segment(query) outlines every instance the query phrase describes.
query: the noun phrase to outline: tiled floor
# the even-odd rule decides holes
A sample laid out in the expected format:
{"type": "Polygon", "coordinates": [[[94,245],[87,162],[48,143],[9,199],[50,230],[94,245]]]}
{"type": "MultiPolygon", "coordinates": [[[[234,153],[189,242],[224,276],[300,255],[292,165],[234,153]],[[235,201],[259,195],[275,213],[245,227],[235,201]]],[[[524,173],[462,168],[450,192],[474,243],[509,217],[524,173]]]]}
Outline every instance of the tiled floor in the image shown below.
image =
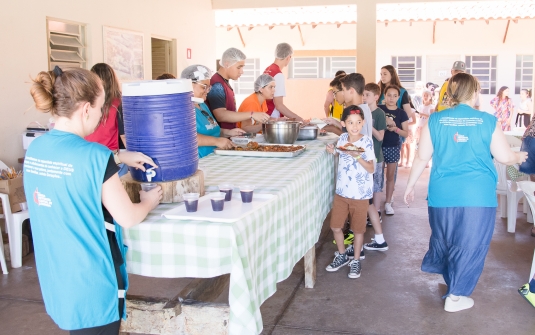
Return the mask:
{"type": "MultiPolygon", "coordinates": [[[[335,247],[326,221],[323,232],[317,245],[317,280],[315,289],[304,289],[302,262],[298,263],[288,279],[278,284],[278,291],[261,306],[264,325],[263,335],[375,334],[510,334],[514,335],[535,334],[535,311],[517,293],[517,288],[528,280],[535,244],[535,238],[530,236],[531,224],[527,223],[525,215],[518,211],[517,230],[515,234],[506,233],[506,219],[497,218],[495,232],[483,274],[473,295],[475,307],[467,311],[452,314],[444,312],[441,296],[446,290],[441,276],[422,273],[420,269],[421,261],[427,249],[430,230],[427,220],[426,191],[427,169],[417,186],[416,202],[409,208],[402,205],[402,197],[409,170],[400,167],[394,208],[397,214],[383,219],[384,233],[390,248],[387,252],[366,252],[366,259],[362,261],[363,270],[361,278],[354,280],[347,279],[347,270],[343,269],[334,273],[327,273],[323,268],[331,261],[335,247]]],[[[0,334],[68,334],[59,329],[46,314],[40,292],[32,254],[23,260],[23,268],[10,269],[10,274],[0,276],[0,334]]],[[[156,279],[131,276],[131,294],[172,297],[188,283],[190,279],[156,279]]],[[[365,240],[373,236],[373,231],[369,228],[365,240]]],[[[218,300],[224,301],[227,295],[223,294],[218,300]]]]}

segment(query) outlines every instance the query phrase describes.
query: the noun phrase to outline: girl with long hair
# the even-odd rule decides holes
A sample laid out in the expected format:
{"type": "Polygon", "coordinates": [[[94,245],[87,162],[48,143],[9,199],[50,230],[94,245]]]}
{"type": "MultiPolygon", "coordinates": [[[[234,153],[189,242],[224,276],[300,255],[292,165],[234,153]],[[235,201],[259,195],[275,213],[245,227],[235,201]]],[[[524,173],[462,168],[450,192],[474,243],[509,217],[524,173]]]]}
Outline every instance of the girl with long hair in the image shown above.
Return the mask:
{"type": "Polygon", "coordinates": [[[512,128],[510,126],[514,109],[514,105],[513,101],[509,97],[509,88],[506,86],[502,86],[499,90],[495,98],[490,101],[491,106],[495,109],[494,115],[497,119],[502,128],[502,131],[508,131],[512,128]]]}
{"type": "Polygon", "coordinates": [[[118,149],[122,148],[120,141],[125,141],[124,135],[120,134],[120,128],[122,128],[122,118],[121,99],[122,95],[120,87],[120,83],[113,69],[108,64],[102,63],[98,63],[91,68],[91,72],[95,74],[100,78],[105,94],[105,100],[102,109],[102,116],[95,131],[84,138],[88,141],[100,143],[104,145],[114,153],[115,161],[120,166],[119,176],[125,175],[128,171],[127,166],[139,168],[140,166],[139,162],[144,161],[151,164],[154,164],[150,158],[139,152],[131,152],[118,149]]]}

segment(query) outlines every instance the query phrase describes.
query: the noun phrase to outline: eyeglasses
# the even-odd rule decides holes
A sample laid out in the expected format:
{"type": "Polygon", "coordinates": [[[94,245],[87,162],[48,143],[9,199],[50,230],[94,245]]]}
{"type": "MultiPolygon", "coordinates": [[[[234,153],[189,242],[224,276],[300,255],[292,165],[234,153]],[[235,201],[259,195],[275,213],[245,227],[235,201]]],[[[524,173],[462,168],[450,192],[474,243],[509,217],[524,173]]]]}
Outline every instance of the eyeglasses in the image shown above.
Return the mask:
{"type": "Polygon", "coordinates": [[[206,93],[210,92],[212,86],[210,85],[206,85],[201,83],[195,82],[195,84],[202,86],[204,90],[206,93]]]}

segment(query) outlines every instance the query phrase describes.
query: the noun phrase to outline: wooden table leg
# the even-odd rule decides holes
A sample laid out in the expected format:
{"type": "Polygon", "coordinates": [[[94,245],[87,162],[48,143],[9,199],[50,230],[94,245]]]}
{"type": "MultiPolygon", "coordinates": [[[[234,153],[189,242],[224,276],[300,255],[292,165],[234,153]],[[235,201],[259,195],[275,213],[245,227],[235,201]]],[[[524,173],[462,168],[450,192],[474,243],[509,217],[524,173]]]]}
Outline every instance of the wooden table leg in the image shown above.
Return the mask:
{"type": "Polygon", "coordinates": [[[316,279],[316,262],[315,249],[315,245],[305,254],[304,258],[305,272],[305,288],[314,288],[316,279]]]}

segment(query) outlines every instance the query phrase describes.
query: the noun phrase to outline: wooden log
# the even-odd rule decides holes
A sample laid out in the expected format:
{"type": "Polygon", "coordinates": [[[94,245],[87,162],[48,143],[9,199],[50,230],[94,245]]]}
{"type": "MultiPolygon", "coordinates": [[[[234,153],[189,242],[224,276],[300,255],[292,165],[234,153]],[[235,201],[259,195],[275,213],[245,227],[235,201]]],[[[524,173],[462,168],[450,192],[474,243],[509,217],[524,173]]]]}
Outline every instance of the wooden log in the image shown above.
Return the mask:
{"type": "Polygon", "coordinates": [[[305,274],[305,288],[314,288],[316,279],[316,264],[315,249],[315,245],[305,254],[304,258],[305,274]]]}
{"type": "Polygon", "coordinates": [[[167,308],[169,301],[166,299],[158,299],[129,295],[126,302],[127,308],[127,320],[122,320],[120,330],[120,334],[134,333],[170,335],[175,334],[202,335],[206,334],[217,335],[223,335],[228,334],[228,327],[230,312],[229,304],[220,304],[191,301],[178,302],[171,307],[167,308]]]}
{"type": "MultiPolygon", "coordinates": [[[[202,170],[197,170],[195,174],[189,177],[184,179],[166,182],[158,182],[156,183],[162,187],[163,195],[161,203],[175,203],[184,201],[182,195],[186,193],[200,193],[200,197],[204,195],[204,175],[202,170]]],[[[140,182],[134,180],[128,172],[127,174],[121,177],[122,184],[133,203],[140,203],[139,191],[141,190],[140,182]]]]}
{"type": "Polygon", "coordinates": [[[207,302],[211,302],[218,298],[225,289],[228,290],[230,279],[230,273],[216,277],[210,278],[195,278],[176,296],[164,307],[172,307],[176,301],[183,300],[207,302]]]}

